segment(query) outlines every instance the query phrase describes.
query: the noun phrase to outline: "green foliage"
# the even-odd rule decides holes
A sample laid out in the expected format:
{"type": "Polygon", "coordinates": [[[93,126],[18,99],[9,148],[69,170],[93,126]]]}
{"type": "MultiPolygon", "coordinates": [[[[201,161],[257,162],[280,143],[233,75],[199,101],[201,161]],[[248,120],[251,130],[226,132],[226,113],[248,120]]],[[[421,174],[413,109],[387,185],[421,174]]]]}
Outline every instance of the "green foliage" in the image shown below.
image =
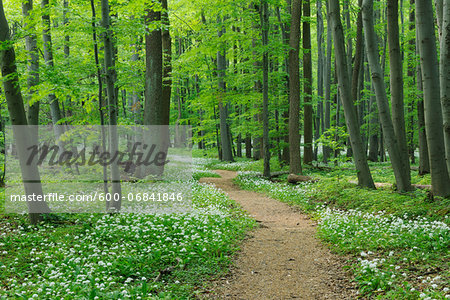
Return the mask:
{"type": "Polygon", "coordinates": [[[5,215],[0,219],[0,257],[1,281],[0,297],[15,298],[61,298],[72,297],[112,299],[127,298],[187,298],[196,293],[195,288],[206,279],[222,274],[230,262],[230,258],[237,249],[237,244],[244,236],[246,231],[254,226],[254,221],[246,215],[224,194],[213,188],[195,183],[193,191],[193,200],[195,207],[192,211],[182,214],[150,215],[140,214],[88,215],[62,215],[56,220],[34,227],[27,225],[24,218],[5,215]]]}

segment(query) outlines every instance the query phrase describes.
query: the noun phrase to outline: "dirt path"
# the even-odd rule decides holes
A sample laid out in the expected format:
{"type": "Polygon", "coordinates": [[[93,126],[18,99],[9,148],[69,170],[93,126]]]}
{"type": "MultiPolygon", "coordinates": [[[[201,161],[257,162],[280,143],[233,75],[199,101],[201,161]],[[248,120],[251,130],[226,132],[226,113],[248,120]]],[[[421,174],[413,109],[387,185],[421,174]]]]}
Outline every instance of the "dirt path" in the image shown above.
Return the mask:
{"type": "Polygon", "coordinates": [[[342,259],[330,253],[315,237],[316,231],[314,222],[285,204],[267,197],[259,193],[241,190],[231,182],[238,173],[230,171],[216,170],[222,178],[203,178],[201,182],[212,184],[226,192],[231,198],[237,202],[260,223],[260,227],[251,232],[249,238],[244,241],[233,267],[230,275],[213,283],[214,287],[209,296],[210,298],[245,299],[255,300],[260,299],[352,299],[356,298],[355,290],[342,269],[342,259]]]}

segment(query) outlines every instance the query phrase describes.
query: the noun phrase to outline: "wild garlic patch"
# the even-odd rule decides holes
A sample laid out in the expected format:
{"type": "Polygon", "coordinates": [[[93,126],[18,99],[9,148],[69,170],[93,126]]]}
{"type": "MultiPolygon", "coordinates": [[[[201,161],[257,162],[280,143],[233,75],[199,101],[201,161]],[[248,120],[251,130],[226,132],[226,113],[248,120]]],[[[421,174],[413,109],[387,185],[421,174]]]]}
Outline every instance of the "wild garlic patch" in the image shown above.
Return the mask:
{"type": "Polygon", "coordinates": [[[7,231],[0,236],[0,297],[13,298],[58,299],[78,297],[96,299],[135,299],[157,297],[185,297],[201,277],[215,272],[220,265],[228,261],[230,256],[237,247],[236,242],[244,236],[246,230],[254,225],[254,221],[237,208],[226,195],[214,188],[193,182],[193,208],[190,212],[175,214],[146,214],[86,215],[69,226],[47,224],[41,226],[36,230],[29,226],[20,227],[7,231]],[[161,275],[162,270],[171,267],[173,271],[161,275]]]}

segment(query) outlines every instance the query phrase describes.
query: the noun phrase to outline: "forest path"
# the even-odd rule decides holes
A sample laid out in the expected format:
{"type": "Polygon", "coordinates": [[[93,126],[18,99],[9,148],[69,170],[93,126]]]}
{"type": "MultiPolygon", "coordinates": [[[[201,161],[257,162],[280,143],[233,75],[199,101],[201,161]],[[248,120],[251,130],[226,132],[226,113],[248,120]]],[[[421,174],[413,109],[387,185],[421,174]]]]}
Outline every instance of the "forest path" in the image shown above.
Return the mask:
{"type": "Polygon", "coordinates": [[[305,215],[300,213],[288,205],[270,198],[260,193],[242,190],[231,181],[238,173],[233,171],[215,170],[222,178],[201,178],[201,182],[215,185],[226,193],[256,219],[260,226],[249,233],[249,237],[243,241],[230,275],[220,279],[213,283],[212,292],[206,297],[225,299],[352,299],[356,298],[355,291],[346,274],[342,269],[343,260],[330,252],[315,236],[316,232],[315,223],[305,215]]]}

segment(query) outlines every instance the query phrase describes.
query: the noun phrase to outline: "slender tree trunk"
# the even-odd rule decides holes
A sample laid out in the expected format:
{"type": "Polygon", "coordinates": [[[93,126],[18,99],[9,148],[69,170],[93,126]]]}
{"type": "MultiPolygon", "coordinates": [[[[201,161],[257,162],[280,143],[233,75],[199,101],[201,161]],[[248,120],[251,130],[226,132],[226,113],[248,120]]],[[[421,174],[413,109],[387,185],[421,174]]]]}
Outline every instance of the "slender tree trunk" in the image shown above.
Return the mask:
{"type": "Polygon", "coordinates": [[[439,101],[440,95],[440,87],[438,66],[433,19],[433,9],[430,0],[416,0],[416,28],[418,35],[418,41],[424,92],[425,123],[429,153],[432,187],[434,195],[445,197],[450,196],[450,181],[445,159],[445,149],[443,132],[442,127],[443,122],[442,115],[442,108],[439,101]]]}
{"type": "Polygon", "coordinates": [[[349,34],[352,29],[351,27],[351,23],[350,10],[351,0],[344,0],[343,3],[343,13],[346,25],[346,30],[348,35],[347,38],[347,61],[349,76],[350,80],[352,77],[352,61],[353,43],[352,36],[349,34]]]}
{"type": "MultiPolygon", "coordinates": [[[[282,151],[282,164],[288,164],[290,155],[289,154],[289,112],[287,108],[282,114],[282,118],[284,121],[283,127],[286,134],[282,137],[283,144],[282,151]]],[[[276,10],[278,20],[281,26],[281,28],[283,43],[287,48],[289,44],[289,26],[290,26],[288,22],[284,23],[282,22],[279,7],[277,7],[276,10]]],[[[287,54],[283,60],[284,64],[284,71],[287,75],[286,74],[285,81],[284,90],[288,99],[289,99],[289,59],[287,54]]],[[[290,11],[290,1],[286,6],[288,11],[290,11]]]]}
{"type": "MultiPolygon", "coordinates": [[[[331,128],[331,68],[332,46],[332,39],[331,28],[329,20],[329,16],[327,16],[327,41],[326,39],[327,47],[327,51],[326,58],[324,66],[324,76],[325,98],[324,125],[324,132],[331,128]]],[[[332,150],[327,146],[323,146],[323,161],[328,164],[328,159],[332,150]]]]}
{"type": "Polygon", "coordinates": [[[269,178],[270,176],[270,151],[269,128],[269,113],[268,109],[269,103],[269,56],[268,49],[269,17],[269,12],[267,0],[261,0],[261,10],[260,17],[261,21],[262,37],[262,44],[264,48],[263,56],[262,60],[263,74],[263,110],[262,114],[263,122],[263,138],[264,160],[264,165],[263,176],[269,178]]]}
{"type": "Polygon", "coordinates": [[[169,123],[170,116],[169,116],[172,85],[172,42],[169,29],[170,25],[169,20],[168,9],[168,5],[167,0],[161,0],[162,8],[161,17],[163,26],[161,38],[162,40],[163,66],[163,76],[162,99],[162,105],[163,105],[161,113],[163,114],[163,122],[168,125],[169,123]]]}
{"type": "MultiPolygon", "coordinates": [[[[102,16],[102,24],[104,31],[103,35],[104,49],[104,59],[107,95],[108,99],[109,117],[109,128],[110,134],[109,139],[110,153],[116,153],[119,149],[119,138],[117,132],[117,110],[118,108],[116,96],[113,69],[113,50],[110,23],[110,12],[108,0],[101,0],[102,16]]],[[[117,161],[114,161],[111,165],[111,172],[112,194],[118,196],[119,201],[106,202],[108,211],[117,212],[121,210],[121,189],[119,167],[117,161]]],[[[113,197],[116,199],[117,196],[113,197]]]]}
{"type": "MultiPolygon", "coordinates": [[[[219,99],[220,130],[221,141],[222,149],[222,160],[227,161],[234,161],[233,157],[228,124],[228,105],[224,103],[224,99],[226,91],[225,74],[226,69],[225,46],[225,42],[221,41],[222,45],[221,49],[217,53],[217,69],[218,77],[219,99]]],[[[221,38],[225,32],[225,28],[223,24],[218,33],[219,40],[223,40],[221,38]]],[[[220,18],[218,18],[218,23],[221,24],[222,22],[220,18]]]]}
{"type": "MultiPolygon", "coordinates": [[[[377,107],[376,101],[376,97],[373,95],[371,95],[370,100],[370,113],[371,115],[369,123],[370,125],[369,151],[368,160],[369,160],[373,162],[377,162],[378,160],[378,147],[379,149],[378,136],[379,129],[378,122],[379,124],[378,117],[377,107]]],[[[373,84],[371,85],[372,93],[376,92],[374,90],[373,84]]]]}
{"type": "Polygon", "coordinates": [[[399,40],[398,9],[398,0],[388,0],[387,5],[387,24],[389,51],[390,75],[391,103],[392,115],[394,131],[396,139],[398,142],[398,148],[404,176],[408,177],[406,184],[410,185],[410,166],[408,156],[408,150],[406,137],[404,111],[403,88],[403,76],[402,59],[399,40]]]}
{"type": "Polygon", "coordinates": [[[304,104],[304,149],[303,164],[311,164],[313,159],[313,150],[312,146],[313,130],[312,95],[312,67],[311,44],[310,13],[310,0],[303,0],[303,14],[305,18],[303,22],[303,75],[304,104]]]}
{"type": "MultiPolygon", "coordinates": [[[[358,97],[358,87],[359,73],[360,73],[363,56],[363,43],[362,38],[363,40],[362,31],[362,17],[360,9],[357,18],[356,37],[355,56],[354,61],[354,65],[352,75],[352,98],[356,104],[358,97]]],[[[358,0],[359,7],[361,8],[362,0],[358,0]]]]}
{"type": "MultiPolygon", "coordinates": [[[[43,28],[43,41],[44,59],[46,64],[50,69],[54,68],[53,56],[52,41],[50,27],[50,11],[49,0],[42,0],[41,4],[43,12],[42,14],[43,28]]],[[[50,110],[56,139],[59,140],[60,136],[64,133],[64,129],[62,125],[58,126],[57,125],[60,121],[62,117],[59,102],[54,93],[51,93],[48,95],[50,104],[50,110]]],[[[61,148],[63,147],[63,143],[59,142],[61,148]]]]}
{"type": "Polygon", "coordinates": [[[338,0],[329,0],[329,13],[331,21],[335,51],[336,65],[338,74],[339,88],[340,95],[344,108],[344,112],[348,130],[349,131],[358,178],[358,185],[369,188],[375,188],[368,164],[364,146],[362,142],[354,102],[351,98],[351,88],[345,50],[343,29],[340,18],[340,9],[338,0]]]}
{"type": "Polygon", "coordinates": [[[430,173],[430,164],[428,148],[428,144],[426,135],[425,122],[425,117],[423,97],[423,88],[421,70],[420,63],[417,66],[417,88],[419,92],[417,103],[418,121],[419,137],[419,175],[424,175],[430,173]]]}
{"type": "Polygon", "coordinates": [[[324,130],[324,101],[323,97],[324,61],[323,36],[324,28],[322,12],[322,0],[316,0],[317,12],[317,25],[316,29],[317,33],[318,57],[317,68],[317,88],[318,102],[316,115],[315,130],[315,138],[314,159],[318,162],[318,140],[321,134],[324,130]]]}
{"type": "Polygon", "coordinates": [[[447,169],[450,174],[450,0],[444,0],[443,11],[442,30],[442,34],[440,48],[440,69],[441,99],[444,127],[444,138],[446,154],[447,169]]]}
{"type": "Polygon", "coordinates": [[[444,11],[444,0],[433,0],[435,1],[436,11],[436,19],[438,28],[439,40],[441,40],[443,31],[445,27],[444,28],[443,23],[444,15],[443,17],[444,11]]]}
{"type": "MultiPolygon", "coordinates": [[[[102,151],[105,151],[106,147],[106,134],[104,126],[105,124],[104,116],[105,112],[105,108],[103,102],[103,84],[101,76],[101,65],[99,59],[98,42],[97,38],[96,21],[96,16],[95,5],[94,0],[90,0],[92,15],[92,24],[94,48],[94,57],[96,66],[98,87],[98,100],[101,129],[102,141],[102,151]]],[[[103,164],[103,183],[104,181],[103,188],[106,195],[108,192],[108,181],[107,168],[106,164],[103,164]]]]}
{"type": "MultiPolygon", "coordinates": [[[[362,9],[367,52],[371,73],[371,75],[375,91],[379,114],[384,136],[392,164],[397,184],[397,189],[400,191],[406,191],[411,190],[411,187],[409,171],[409,160],[408,163],[408,168],[405,166],[398,140],[395,133],[391,117],[389,111],[389,105],[385,88],[383,75],[379,63],[377,39],[373,24],[373,0],[364,0],[362,9]]],[[[406,149],[403,155],[407,155],[406,149]]]]}
{"type": "Polygon", "coordinates": [[[39,106],[40,102],[32,99],[35,92],[35,86],[37,86],[39,82],[39,56],[35,31],[35,27],[29,19],[31,13],[33,9],[33,0],[23,0],[22,5],[22,9],[24,20],[24,27],[30,32],[26,35],[25,40],[26,48],[28,55],[27,69],[28,73],[27,75],[28,97],[28,103],[27,120],[29,125],[39,125],[39,106]]]}
{"type": "Polygon", "coordinates": [[[251,157],[252,159],[252,145],[251,140],[252,142],[251,135],[247,133],[245,139],[245,146],[246,158],[250,159],[251,157]]]}
{"type": "MultiPolygon", "coordinates": [[[[27,149],[31,146],[34,139],[30,139],[29,132],[21,127],[15,125],[27,125],[27,118],[25,112],[22,95],[20,90],[19,79],[17,71],[14,48],[11,42],[10,31],[4,12],[2,0],[0,0],[0,43],[4,45],[0,50],[0,63],[1,73],[3,77],[3,87],[7,103],[17,149],[19,156],[20,164],[25,191],[27,195],[43,195],[39,172],[37,164],[33,163],[29,164],[25,162],[28,155],[27,149]]],[[[29,216],[31,224],[38,224],[42,219],[42,213],[50,213],[50,209],[45,201],[27,201],[29,216]]]]}
{"type": "MultiPolygon", "coordinates": [[[[409,128],[407,128],[408,142],[408,150],[411,162],[411,164],[415,164],[415,151],[416,147],[414,139],[415,127],[415,120],[414,109],[416,105],[415,97],[413,95],[408,106],[409,122],[409,128]]],[[[409,86],[413,87],[416,82],[415,74],[416,64],[416,57],[415,36],[409,38],[408,43],[408,51],[407,55],[408,61],[408,66],[407,77],[413,79],[413,84],[409,86]]],[[[415,32],[415,15],[414,0],[410,0],[409,24],[409,28],[410,32],[415,32]]]]}
{"type": "Polygon", "coordinates": [[[289,172],[294,174],[302,172],[300,149],[299,117],[300,109],[300,89],[299,66],[299,54],[300,32],[300,25],[302,10],[302,0],[292,0],[292,10],[290,34],[290,38],[289,43],[290,47],[289,54],[289,104],[290,102],[289,111],[289,144],[290,164],[290,168],[289,172]]]}

